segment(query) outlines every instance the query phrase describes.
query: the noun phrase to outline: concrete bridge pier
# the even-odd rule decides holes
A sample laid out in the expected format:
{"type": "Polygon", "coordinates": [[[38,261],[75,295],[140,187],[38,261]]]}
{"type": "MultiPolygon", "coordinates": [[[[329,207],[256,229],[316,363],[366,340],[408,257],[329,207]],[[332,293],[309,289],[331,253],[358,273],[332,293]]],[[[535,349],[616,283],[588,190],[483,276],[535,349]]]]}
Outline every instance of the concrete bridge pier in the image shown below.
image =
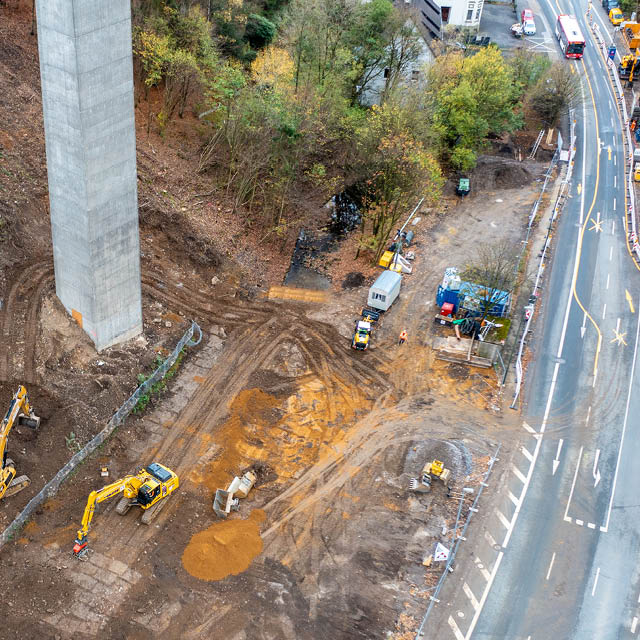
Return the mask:
{"type": "Polygon", "coordinates": [[[67,310],[91,337],[98,351],[133,337],[142,331],[139,237],[138,224],[130,1],[126,0],[36,0],[39,49],[56,288],[56,293],[67,310]]]}

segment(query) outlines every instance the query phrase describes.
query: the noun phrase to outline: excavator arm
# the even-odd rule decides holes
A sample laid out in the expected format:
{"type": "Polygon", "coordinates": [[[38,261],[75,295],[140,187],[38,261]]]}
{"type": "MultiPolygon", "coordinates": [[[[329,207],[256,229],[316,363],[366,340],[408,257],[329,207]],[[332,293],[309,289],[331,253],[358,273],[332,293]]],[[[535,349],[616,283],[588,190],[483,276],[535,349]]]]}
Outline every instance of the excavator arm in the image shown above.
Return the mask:
{"type": "MultiPolygon", "coordinates": [[[[13,397],[8,410],[0,425],[0,498],[4,497],[13,482],[16,475],[16,470],[12,461],[7,459],[7,444],[9,434],[15,423],[27,426],[32,429],[37,429],[40,423],[40,418],[35,415],[29,401],[25,387],[21,384],[13,397]]],[[[25,475],[18,479],[19,489],[16,485],[11,493],[15,493],[29,484],[29,480],[25,475]]]]}
{"type": "Polygon", "coordinates": [[[78,531],[73,550],[74,555],[79,556],[84,552],[87,546],[87,538],[91,523],[95,510],[95,505],[121,493],[124,493],[126,497],[130,498],[136,495],[139,487],[142,484],[139,477],[128,475],[123,478],[96,491],[92,491],[88,498],[81,523],[81,527],[78,531]]]}

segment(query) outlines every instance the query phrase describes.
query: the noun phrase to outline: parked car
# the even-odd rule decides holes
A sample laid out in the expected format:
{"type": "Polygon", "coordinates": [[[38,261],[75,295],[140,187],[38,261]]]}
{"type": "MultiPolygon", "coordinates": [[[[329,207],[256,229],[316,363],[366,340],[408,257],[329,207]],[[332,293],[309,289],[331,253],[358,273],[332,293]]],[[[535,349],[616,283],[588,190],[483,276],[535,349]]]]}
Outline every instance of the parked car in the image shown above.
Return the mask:
{"type": "Polygon", "coordinates": [[[617,8],[612,8],[609,12],[609,19],[614,26],[618,26],[622,23],[624,19],[624,15],[620,9],[616,7],[617,8]]]}
{"type": "Polygon", "coordinates": [[[522,30],[524,34],[529,36],[536,34],[536,29],[533,12],[529,9],[524,9],[521,13],[521,18],[522,30]]]}

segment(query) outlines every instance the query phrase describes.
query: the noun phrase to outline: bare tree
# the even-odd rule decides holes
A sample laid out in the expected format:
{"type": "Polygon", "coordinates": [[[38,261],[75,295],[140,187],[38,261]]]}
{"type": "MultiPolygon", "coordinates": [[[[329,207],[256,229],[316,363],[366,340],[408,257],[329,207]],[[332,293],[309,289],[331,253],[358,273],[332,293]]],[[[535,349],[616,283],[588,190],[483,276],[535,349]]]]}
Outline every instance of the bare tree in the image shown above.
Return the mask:
{"type": "Polygon", "coordinates": [[[559,118],[578,103],[581,94],[580,81],[578,75],[572,72],[572,67],[561,63],[554,63],[548,71],[542,76],[533,89],[530,100],[531,107],[537,112],[541,119],[547,126],[552,127],[556,125],[559,118]]]}
{"type": "Polygon", "coordinates": [[[492,244],[483,244],[478,247],[474,260],[465,267],[461,275],[463,279],[477,286],[471,289],[467,293],[475,302],[484,320],[496,304],[506,304],[507,298],[515,284],[517,257],[516,249],[513,244],[503,241],[492,244]]]}

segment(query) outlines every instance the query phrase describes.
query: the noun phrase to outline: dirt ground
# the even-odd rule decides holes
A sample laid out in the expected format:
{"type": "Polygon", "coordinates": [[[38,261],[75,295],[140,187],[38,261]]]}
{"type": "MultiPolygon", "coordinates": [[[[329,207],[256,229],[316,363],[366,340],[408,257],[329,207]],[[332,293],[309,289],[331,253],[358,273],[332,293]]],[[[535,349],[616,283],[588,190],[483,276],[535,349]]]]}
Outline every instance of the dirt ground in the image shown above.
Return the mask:
{"type": "Polygon", "coordinates": [[[461,487],[478,485],[498,442],[509,443],[516,416],[503,415],[496,373],[435,360],[430,342],[439,330],[433,323],[435,291],[445,267],[465,264],[475,244],[500,238],[520,242],[544,166],[533,162],[518,163],[505,154],[482,160],[472,178],[473,195],[460,202],[452,196],[452,184],[439,210],[420,211],[416,231],[414,274],[405,277],[401,296],[375,333],[371,350],[363,354],[349,349],[353,321],[366,300],[367,283],[377,272],[364,261],[353,261],[354,237],[338,244],[325,263],[334,284],[324,305],[266,299],[267,285],[281,283],[288,264],[281,246],[260,244],[235,224],[228,210],[194,174],[186,140],[158,151],[159,140],[139,134],[139,149],[144,335],[97,355],[85,334],[71,321],[55,297],[46,197],[46,176],[35,41],[28,38],[30,11],[0,6],[0,356],[0,403],[7,404],[18,383],[25,383],[42,424],[38,434],[11,432],[10,449],[19,471],[32,477],[32,486],[0,504],[0,526],[5,527],[28,500],[73,454],[70,432],[84,445],[136,386],[136,374],[150,370],[157,355],[170,350],[193,317],[206,333],[202,345],[190,351],[168,393],[154,401],[142,417],[132,416],[1,553],[11,579],[1,582],[3,621],[0,638],[174,638],[283,639],[410,638],[427,606],[429,591],[443,567],[422,565],[438,540],[449,546],[461,487]],[[138,512],[120,518],[109,503],[99,507],[90,537],[91,554],[85,563],[73,559],[71,549],[88,492],[104,484],[98,469],[106,464],[113,479],[154,458],[177,471],[181,486],[150,527],[140,526],[138,512]],[[229,520],[218,521],[212,510],[213,492],[250,467],[258,472],[258,484],[229,520]],[[426,495],[408,491],[409,481],[432,458],[442,459],[453,472],[453,498],[439,485],[426,495]],[[348,274],[361,274],[358,286],[341,287],[348,274]],[[401,329],[408,330],[409,342],[401,347],[395,343],[401,329]],[[234,246],[230,256],[221,247],[234,246]]]}

